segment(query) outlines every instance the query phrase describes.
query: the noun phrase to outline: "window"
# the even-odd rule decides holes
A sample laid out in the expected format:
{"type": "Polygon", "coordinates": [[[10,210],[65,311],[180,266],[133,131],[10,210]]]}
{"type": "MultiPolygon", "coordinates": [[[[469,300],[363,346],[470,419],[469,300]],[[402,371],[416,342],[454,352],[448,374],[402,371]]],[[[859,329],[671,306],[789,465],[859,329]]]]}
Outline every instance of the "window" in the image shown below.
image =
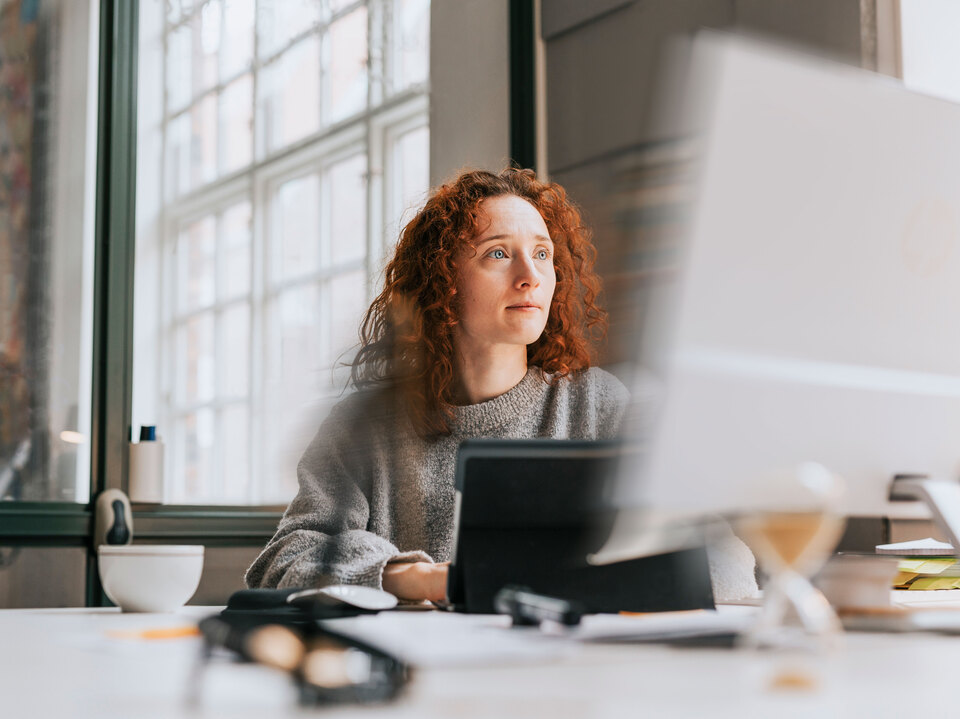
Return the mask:
{"type": "Polygon", "coordinates": [[[0,500],[87,503],[90,495],[91,380],[93,371],[94,279],[97,137],[97,73],[99,3],[92,0],[37,2],[14,0],[0,4],[0,90],[0,317],[0,500]]]}
{"type": "Polygon", "coordinates": [[[316,430],[321,412],[342,393],[348,373],[341,364],[355,346],[360,318],[372,298],[384,260],[412,206],[422,201],[428,186],[428,70],[429,0],[141,0],[134,354],[133,425],[155,424],[166,445],[164,502],[186,504],[284,504],[296,491],[295,463],[316,430]]]}

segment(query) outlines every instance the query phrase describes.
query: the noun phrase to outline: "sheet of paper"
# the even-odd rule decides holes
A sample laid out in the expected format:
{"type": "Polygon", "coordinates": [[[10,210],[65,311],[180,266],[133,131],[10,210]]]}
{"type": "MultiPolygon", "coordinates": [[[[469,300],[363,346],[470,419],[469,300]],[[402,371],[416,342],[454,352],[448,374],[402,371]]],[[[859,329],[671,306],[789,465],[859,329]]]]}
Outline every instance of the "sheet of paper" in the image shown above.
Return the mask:
{"type": "Polygon", "coordinates": [[[400,657],[415,666],[425,667],[474,666],[498,666],[508,663],[522,663],[560,657],[574,645],[554,636],[548,636],[535,627],[512,628],[510,618],[505,616],[456,614],[435,611],[431,612],[383,612],[375,617],[364,616],[322,621],[324,626],[365,641],[400,657]]]}
{"type": "Polygon", "coordinates": [[[653,641],[690,636],[691,637],[742,632],[753,622],[758,612],[758,607],[740,606],[724,606],[719,611],[703,610],[655,613],[640,615],[596,615],[584,617],[582,624],[572,632],[572,637],[582,641],[653,641]]]}
{"type": "Polygon", "coordinates": [[[955,558],[925,558],[927,559],[905,560],[899,561],[898,568],[900,571],[916,573],[917,574],[936,575],[941,573],[956,563],[955,558]]]}
{"type": "Polygon", "coordinates": [[[952,544],[941,542],[930,537],[922,539],[898,543],[877,545],[875,550],[879,553],[890,554],[919,555],[933,556],[938,555],[951,555],[955,552],[952,544]]]}

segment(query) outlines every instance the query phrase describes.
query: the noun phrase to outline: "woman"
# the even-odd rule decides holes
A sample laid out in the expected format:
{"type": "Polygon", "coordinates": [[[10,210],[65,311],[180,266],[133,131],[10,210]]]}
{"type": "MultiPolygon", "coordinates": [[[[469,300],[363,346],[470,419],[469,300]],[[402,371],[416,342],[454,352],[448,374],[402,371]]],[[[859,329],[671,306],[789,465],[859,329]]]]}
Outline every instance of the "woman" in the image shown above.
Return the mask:
{"type": "Polygon", "coordinates": [[[352,383],[358,390],[335,406],[298,466],[299,491],[283,517],[276,534],[245,575],[249,587],[306,587],[345,582],[381,587],[405,600],[444,599],[454,510],[453,476],[458,442],[467,437],[597,439],[615,437],[628,395],[623,385],[610,374],[591,366],[592,343],[604,330],[605,314],[596,304],[600,281],[592,268],[595,252],[578,212],[559,185],[539,182],[531,170],[508,169],[498,174],[472,171],[437,189],[404,231],[386,273],[385,288],[368,310],[361,329],[361,347],[352,367],[352,383]]]}

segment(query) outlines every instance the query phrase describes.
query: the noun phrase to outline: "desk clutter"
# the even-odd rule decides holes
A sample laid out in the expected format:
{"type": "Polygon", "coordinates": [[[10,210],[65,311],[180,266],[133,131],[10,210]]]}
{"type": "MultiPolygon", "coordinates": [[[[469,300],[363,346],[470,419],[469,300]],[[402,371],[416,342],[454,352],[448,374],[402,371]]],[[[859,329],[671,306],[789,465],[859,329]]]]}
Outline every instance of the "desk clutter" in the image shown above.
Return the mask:
{"type": "Polygon", "coordinates": [[[960,589],[960,565],[951,545],[931,538],[900,543],[877,545],[875,554],[843,554],[833,557],[821,573],[817,583],[836,609],[871,609],[889,605],[889,590],[927,591],[960,589]]]}
{"type": "MultiPolygon", "coordinates": [[[[289,673],[296,684],[302,705],[372,703],[385,702],[395,698],[409,681],[409,668],[402,660],[368,642],[347,636],[321,624],[320,620],[370,614],[396,606],[396,602],[371,607],[359,605],[372,603],[363,593],[382,595],[387,593],[360,587],[360,602],[349,592],[326,591],[348,587],[329,587],[322,590],[240,590],[231,596],[227,606],[220,614],[205,618],[198,625],[204,640],[202,670],[217,652],[226,650],[242,661],[254,662],[289,673]]],[[[194,703],[198,703],[202,671],[197,676],[194,703]]]]}
{"type": "Polygon", "coordinates": [[[877,554],[899,558],[897,575],[893,579],[893,588],[919,591],[960,589],[960,567],[952,545],[931,538],[876,546],[877,554]]]}
{"type": "Polygon", "coordinates": [[[937,590],[960,589],[960,565],[955,557],[931,557],[922,559],[905,559],[900,561],[898,565],[898,573],[893,582],[893,588],[898,589],[921,590],[937,590]]]}

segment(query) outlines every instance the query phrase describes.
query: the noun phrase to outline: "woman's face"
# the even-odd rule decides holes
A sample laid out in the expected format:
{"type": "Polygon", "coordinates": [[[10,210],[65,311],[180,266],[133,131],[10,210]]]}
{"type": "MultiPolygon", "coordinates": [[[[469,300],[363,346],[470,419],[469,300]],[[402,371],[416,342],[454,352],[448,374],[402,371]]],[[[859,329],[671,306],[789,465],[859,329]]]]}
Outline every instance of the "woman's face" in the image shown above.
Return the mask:
{"type": "Polygon", "coordinates": [[[553,255],[554,247],[543,219],[538,210],[527,201],[513,194],[483,200],[481,204],[480,234],[473,248],[466,248],[458,260],[459,277],[456,288],[460,297],[458,335],[461,350],[468,351],[494,345],[529,345],[540,337],[546,324],[556,283],[553,255]]]}

